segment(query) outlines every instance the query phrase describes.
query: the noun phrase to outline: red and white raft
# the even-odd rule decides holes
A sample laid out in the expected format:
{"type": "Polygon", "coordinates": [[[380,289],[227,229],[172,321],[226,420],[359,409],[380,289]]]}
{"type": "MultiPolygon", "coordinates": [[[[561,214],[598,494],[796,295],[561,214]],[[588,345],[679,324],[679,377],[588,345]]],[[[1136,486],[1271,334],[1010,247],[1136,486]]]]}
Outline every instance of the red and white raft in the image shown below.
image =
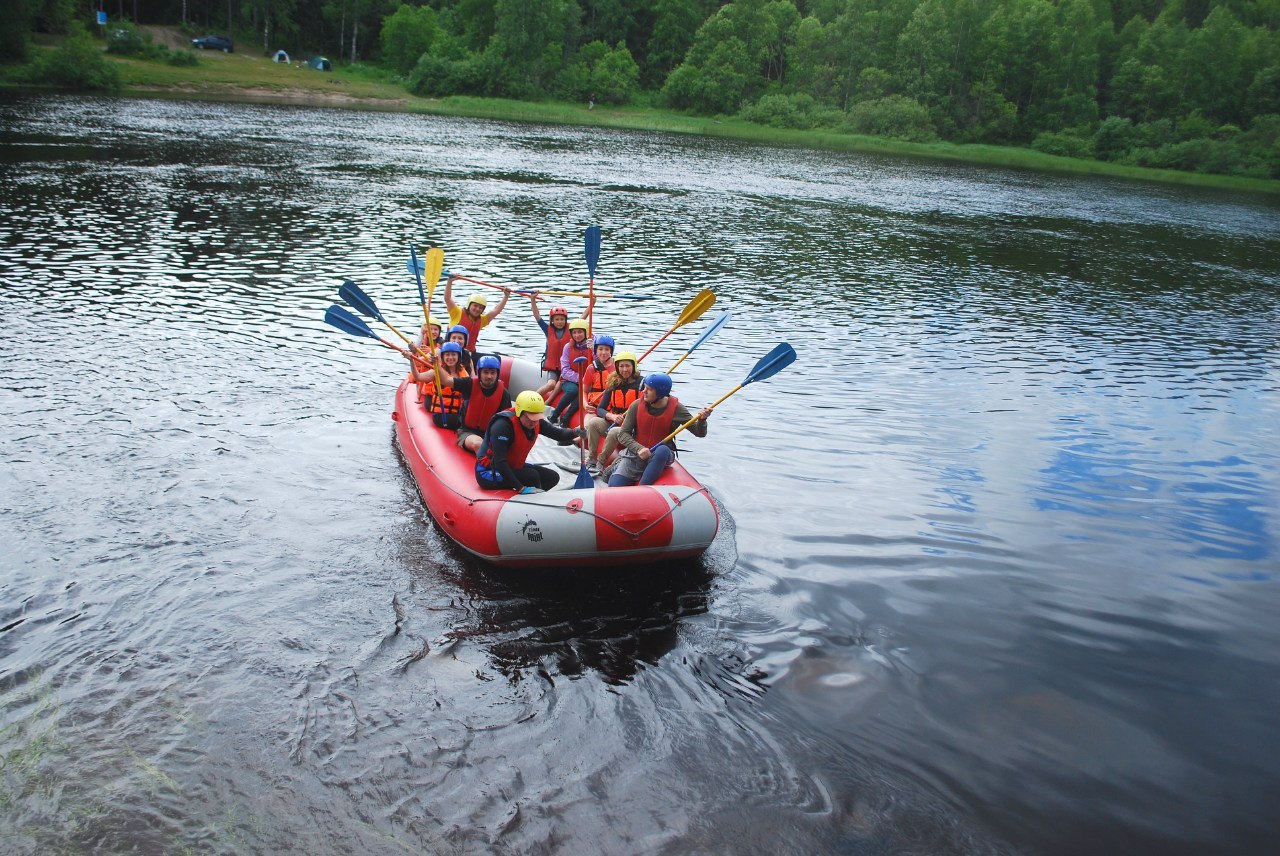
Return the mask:
{"type": "MultiPolygon", "coordinates": [[[[528,495],[480,489],[474,478],[475,457],[457,446],[455,432],[437,428],[419,402],[415,384],[405,381],[399,387],[393,414],[397,443],[413,475],[428,511],[446,535],[476,557],[503,567],[589,567],[641,563],[698,556],[710,546],[718,527],[718,511],[708,492],[677,460],[653,486],[606,488],[598,480],[592,489],[573,489],[576,473],[563,473],[559,486],[545,493],[528,495]]],[[[503,356],[501,376],[511,393],[537,388],[543,381],[536,365],[503,356]]],[[[528,462],[574,464],[579,460],[576,447],[560,447],[547,438],[538,440],[528,462]]]]}

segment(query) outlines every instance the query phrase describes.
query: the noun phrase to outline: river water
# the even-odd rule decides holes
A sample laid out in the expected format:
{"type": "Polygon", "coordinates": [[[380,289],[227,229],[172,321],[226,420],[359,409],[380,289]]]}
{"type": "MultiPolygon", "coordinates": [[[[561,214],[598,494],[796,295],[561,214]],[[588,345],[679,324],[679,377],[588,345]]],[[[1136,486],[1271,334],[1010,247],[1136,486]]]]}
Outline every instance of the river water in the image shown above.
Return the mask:
{"type": "MultiPolygon", "coordinates": [[[[7,95],[0,106],[0,851],[7,853],[524,853],[625,854],[1263,853],[1280,847],[1280,630],[1280,206],[1265,197],[642,133],[296,108],[7,95]],[[507,573],[481,566],[441,538],[394,447],[389,409],[404,362],[375,343],[345,336],[321,322],[343,279],[354,278],[406,329],[421,315],[404,264],[408,240],[445,249],[447,268],[493,281],[551,288],[585,284],[581,229],[603,227],[599,287],[658,298],[601,302],[597,324],[637,351],[652,343],[699,288],[712,287],[733,321],[679,368],[676,393],[695,406],[724,394],[779,340],[796,346],[798,363],[727,401],[681,457],[722,505],[722,531],[704,560],[636,570],[507,573]]],[[[513,301],[485,335],[488,345],[533,357],[539,346],[527,303],[513,301]]],[[[708,318],[675,333],[653,358],[665,365],[690,345],[708,318]]]]}

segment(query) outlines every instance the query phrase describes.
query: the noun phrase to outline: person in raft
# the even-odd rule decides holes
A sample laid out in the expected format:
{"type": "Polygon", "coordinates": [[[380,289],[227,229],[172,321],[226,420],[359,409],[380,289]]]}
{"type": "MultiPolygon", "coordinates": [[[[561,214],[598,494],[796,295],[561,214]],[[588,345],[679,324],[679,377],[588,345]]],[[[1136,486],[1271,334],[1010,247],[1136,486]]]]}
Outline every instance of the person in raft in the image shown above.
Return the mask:
{"type": "Polygon", "coordinates": [[[624,416],[631,404],[640,397],[641,382],[636,370],[636,355],[629,351],[621,351],[614,360],[614,371],[607,378],[604,389],[594,407],[588,407],[589,414],[583,423],[587,433],[588,467],[591,475],[597,476],[606,464],[617,447],[620,428],[624,416]],[[604,441],[603,449],[599,446],[603,437],[604,441]]]}
{"type": "Polygon", "coordinates": [[[482,293],[474,293],[469,296],[465,305],[460,306],[454,302],[452,295],[453,276],[446,281],[444,297],[449,316],[450,325],[461,325],[467,331],[469,346],[473,353],[477,350],[480,331],[489,325],[504,308],[509,298],[509,292],[504,292],[503,296],[494,308],[485,313],[487,298],[482,293]]]}
{"type": "Polygon", "coordinates": [[[430,348],[436,348],[443,343],[442,333],[443,328],[439,319],[431,317],[429,321],[423,323],[418,334],[412,342],[414,348],[426,351],[430,348]]]}
{"type": "Polygon", "coordinates": [[[452,377],[447,375],[442,377],[442,386],[448,387],[461,397],[461,424],[457,430],[457,445],[473,454],[477,453],[484,438],[484,432],[490,421],[497,413],[512,408],[512,401],[504,383],[499,378],[501,362],[497,356],[485,355],[476,360],[477,374],[474,378],[465,376],[452,377]]]}
{"type": "MultiPolygon", "coordinates": [[[[530,295],[533,316],[546,337],[542,366],[543,373],[549,376],[546,382],[537,390],[544,400],[551,400],[560,389],[560,359],[563,349],[569,340],[568,321],[568,310],[562,306],[554,306],[549,313],[549,322],[542,319],[538,305],[538,291],[532,291],[530,295]]],[[[594,304],[594,294],[589,304],[580,317],[584,320],[590,315],[594,304]]]]}
{"type": "Polygon", "coordinates": [[[458,343],[462,349],[461,364],[468,374],[472,374],[475,357],[474,351],[468,349],[469,339],[468,329],[462,325],[456,325],[448,329],[447,336],[447,342],[458,343]]]}
{"type": "Polygon", "coordinates": [[[563,348],[560,359],[560,383],[562,394],[560,399],[548,418],[552,421],[567,426],[578,409],[578,393],[581,373],[593,356],[593,347],[588,335],[588,322],[584,319],[576,319],[568,324],[570,340],[563,348]],[[580,358],[584,361],[576,362],[580,358]]]}
{"type": "Polygon", "coordinates": [[[592,408],[599,400],[604,391],[608,379],[614,370],[613,352],[616,344],[614,339],[607,335],[596,335],[593,340],[594,357],[582,373],[580,382],[583,398],[588,405],[585,417],[593,412],[592,408]]]}
{"type": "Polygon", "coordinates": [[[410,359],[412,375],[418,384],[421,402],[432,415],[432,421],[440,428],[457,429],[462,423],[461,413],[464,400],[461,394],[451,387],[458,378],[467,377],[468,373],[460,361],[465,352],[461,345],[456,342],[447,342],[440,346],[439,360],[441,389],[437,390],[435,367],[419,367],[420,360],[415,357],[410,359]]]}
{"type": "MultiPolygon", "coordinates": [[[[629,406],[619,428],[618,441],[622,449],[619,453],[616,465],[608,480],[608,487],[653,484],[675,458],[675,443],[670,440],[659,444],[666,436],[692,418],[687,408],[671,395],[672,381],[670,375],[663,373],[655,373],[645,376],[640,399],[629,406]]],[[[710,408],[704,408],[688,430],[696,436],[705,437],[707,433],[707,420],[711,412],[710,408]]]]}
{"type": "Polygon", "coordinates": [[[526,458],[539,436],[544,434],[557,441],[572,442],[583,435],[581,430],[569,429],[544,421],[546,403],[536,391],[526,390],[516,396],[514,408],[497,413],[490,421],[477,454],[475,477],[480,488],[487,490],[514,490],[522,494],[539,493],[555,487],[559,481],[558,473],[546,466],[526,464],[526,458]]]}

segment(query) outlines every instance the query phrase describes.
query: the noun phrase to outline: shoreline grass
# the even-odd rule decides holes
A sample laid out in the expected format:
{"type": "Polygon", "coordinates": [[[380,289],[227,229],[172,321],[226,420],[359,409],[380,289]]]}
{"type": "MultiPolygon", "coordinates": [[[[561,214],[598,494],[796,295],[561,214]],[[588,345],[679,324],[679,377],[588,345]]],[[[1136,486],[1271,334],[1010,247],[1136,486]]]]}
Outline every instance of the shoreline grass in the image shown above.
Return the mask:
{"type": "MultiPolygon", "coordinates": [[[[861,153],[1060,174],[1105,177],[1240,192],[1280,195],[1280,180],[1162,170],[1050,155],[1028,148],[942,142],[916,143],[842,133],[831,129],[791,130],[758,125],[738,119],[701,117],[649,106],[597,107],[561,102],[531,102],[464,96],[425,98],[408,93],[401,81],[385,71],[367,66],[336,67],[332,73],[283,64],[244,51],[232,54],[199,51],[200,64],[184,68],[136,59],[107,57],[120,67],[124,97],[183,99],[252,103],[271,103],[426,114],[483,119],[688,134],[760,144],[816,150],[861,153]]],[[[14,89],[15,66],[0,67],[0,86],[14,89]]]]}

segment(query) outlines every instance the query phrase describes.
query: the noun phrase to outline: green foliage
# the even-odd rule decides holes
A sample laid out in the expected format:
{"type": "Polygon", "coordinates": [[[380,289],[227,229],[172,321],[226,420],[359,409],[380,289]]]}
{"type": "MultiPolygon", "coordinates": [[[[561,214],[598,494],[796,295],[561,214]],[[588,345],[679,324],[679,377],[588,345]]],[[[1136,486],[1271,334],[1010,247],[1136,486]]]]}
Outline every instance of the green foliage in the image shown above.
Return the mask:
{"type": "MultiPolygon", "coordinates": [[[[1280,0],[675,0],[222,0],[215,4],[188,4],[196,35],[241,26],[240,34],[269,32],[274,44],[308,56],[318,51],[353,62],[374,60],[418,94],[542,99],[553,96],[581,103],[592,95],[600,104],[662,103],[703,115],[740,115],[770,128],[837,127],[904,139],[1013,144],[1077,156],[1084,153],[1119,164],[1137,163],[1270,176],[1276,156],[1258,118],[1280,114],[1280,0]]],[[[0,30],[0,60],[24,58],[32,32],[59,33],[88,9],[74,0],[2,0],[7,26],[0,30]]],[[[112,86],[111,73],[78,42],[61,60],[39,59],[25,75],[66,86],[112,86]]],[[[177,63],[195,62],[189,50],[171,54],[113,16],[107,34],[111,54],[177,63]]],[[[159,0],[142,0],[129,10],[141,20],[162,20],[159,0]]]]}
{"type": "Polygon", "coordinates": [[[619,42],[615,48],[607,52],[595,65],[591,71],[590,88],[596,99],[607,104],[627,104],[638,89],[640,70],[624,43],[619,42]]]}
{"type": "Polygon", "coordinates": [[[783,128],[806,129],[838,126],[844,118],[839,110],[821,105],[808,93],[780,94],[776,93],[763,96],[754,103],[743,109],[740,115],[743,119],[760,124],[783,128]]]}
{"type": "Polygon", "coordinates": [[[486,90],[487,73],[483,56],[465,49],[461,40],[444,34],[433,42],[431,49],[420,57],[409,77],[409,89],[417,95],[437,97],[458,94],[473,95],[489,94],[486,90]]]}
{"type": "Polygon", "coordinates": [[[149,34],[145,35],[129,22],[120,22],[107,31],[106,38],[106,53],[124,56],[144,56],[153,41],[149,34]]]}
{"type": "Polygon", "coordinates": [[[413,71],[422,55],[429,51],[440,31],[436,12],[428,6],[401,5],[392,15],[384,19],[380,36],[383,62],[402,74],[408,74],[413,71]]]}
{"type": "Polygon", "coordinates": [[[746,45],[739,39],[733,36],[715,45],[699,66],[687,61],[675,69],[668,78],[662,92],[664,99],[672,106],[707,114],[736,112],[741,104],[750,76],[750,64],[746,45]]]}
{"type": "Polygon", "coordinates": [[[29,48],[29,37],[37,9],[37,0],[4,0],[6,24],[0,28],[0,61],[25,59],[29,48]]]}
{"type": "Polygon", "coordinates": [[[72,24],[70,34],[58,49],[43,52],[28,65],[24,76],[29,82],[76,90],[117,90],[120,86],[120,76],[117,67],[106,59],[103,52],[82,25],[77,22],[72,24]]]}
{"type": "Polygon", "coordinates": [[[196,66],[200,63],[194,52],[189,50],[170,51],[164,61],[169,65],[177,67],[187,67],[196,66]]]}
{"type": "Polygon", "coordinates": [[[856,103],[849,111],[845,126],[852,132],[885,137],[912,142],[928,142],[936,139],[937,135],[926,107],[917,101],[902,95],[890,95],[883,98],[856,103]]]}
{"type": "Polygon", "coordinates": [[[1111,116],[1102,122],[1093,137],[1093,147],[1096,158],[1103,160],[1118,160],[1128,153],[1134,146],[1137,139],[1137,133],[1131,120],[1127,118],[1111,116]]]}
{"type": "Polygon", "coordinates": [[[1093,141],[1070,132],[1042,132],[1036,136],[1032,143],[1032,148],[1043,153],[1057,156],[1087,159],[1093,157],[1093,141]]]}

